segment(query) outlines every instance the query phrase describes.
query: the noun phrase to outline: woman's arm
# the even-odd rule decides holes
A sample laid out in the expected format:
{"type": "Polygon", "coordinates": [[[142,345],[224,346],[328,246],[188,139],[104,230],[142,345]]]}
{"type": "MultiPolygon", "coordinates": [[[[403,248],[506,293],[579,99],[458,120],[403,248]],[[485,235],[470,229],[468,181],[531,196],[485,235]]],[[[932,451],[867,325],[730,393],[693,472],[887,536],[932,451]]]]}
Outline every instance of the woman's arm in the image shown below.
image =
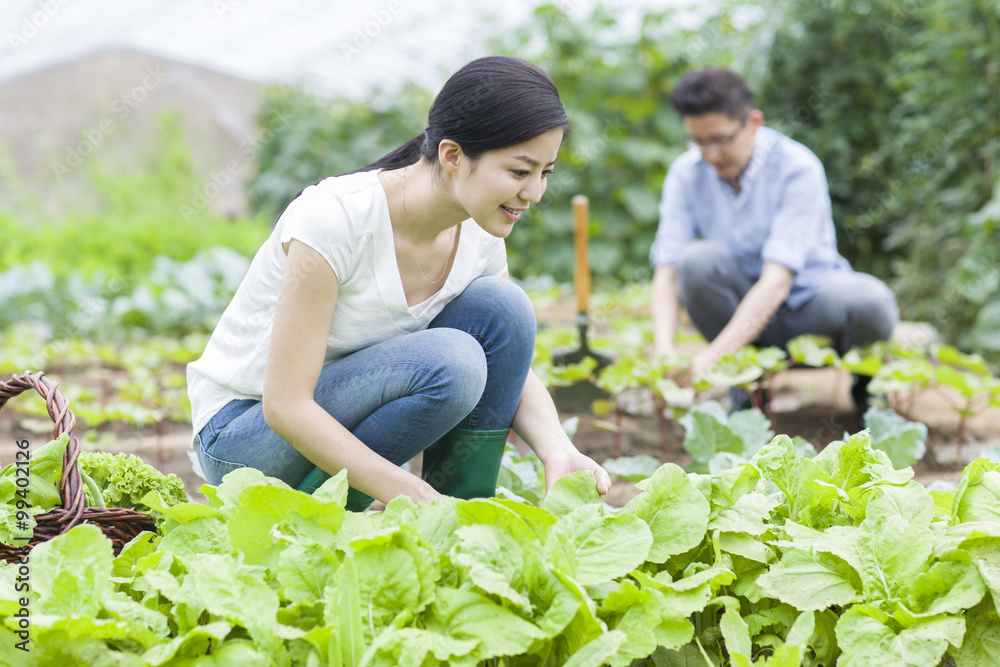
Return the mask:
{"type": "Polygon", "coordinates": [[[323,366],[330,327],[338,295],[339,285],[334,271],[318,252],[293,238],[286,246],[287,258],[278,299],[266,364],[262,403],[265,422],[319,468],[332,475],[347,468],[350,486],[385,503],[398,495],[407,495],[417,503],[441,497],[429,484],[373,452],[314,401],[314,392],[323,366]]]}
{"type": "Polygon", "coordinates": [[[593,460],[577,450],[563,429],[553,400],[546,387],[533,371],[529,371],[518,408],[515,414],[513,425],[515,431],[536,453],[544,466],[546,479],[546,490],[551,489],[553,483],[562,476],[578,470],[590,470],[595,476],[599,492],[603,495],[610,491],[611,483],[609,474],[593,460]]]}
{"type": "MultiPolygon", "coordinates": [[[[552,397],[543,383],[530,368],[512,426],[515,432],[538,456],[545,470],[547,492],[556,480],[569,473],[581,470],[590,470],[595,476],[599,492],[603,495],[610,491],[611,483],[609,474],[591,458],[578,451],[564,431],[552,397]]],[[[509,280],[509,271],[505,270],[502,276],[509,280]]]]}

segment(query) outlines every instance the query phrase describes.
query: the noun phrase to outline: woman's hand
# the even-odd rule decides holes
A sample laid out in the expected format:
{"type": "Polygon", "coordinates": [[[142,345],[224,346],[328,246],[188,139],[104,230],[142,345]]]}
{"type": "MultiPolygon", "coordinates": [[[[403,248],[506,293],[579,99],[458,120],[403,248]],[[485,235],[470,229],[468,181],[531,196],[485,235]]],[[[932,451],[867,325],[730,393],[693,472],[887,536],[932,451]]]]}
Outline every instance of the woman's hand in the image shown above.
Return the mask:
{"type": "Polygon", "coordinates": [[[530,370],[514,420],[514,430],[532,449],[544,465],[546,482],[546,491],[550,490],[555,481],[566,474],[582,470],[590,471],[595,477],[599,492],[604,496],[611,488],[610,474],[593,460],[577,450],[562,427],[551,395],[534,372],[530,370]]]}
{"type": "Polygon", "coordinates": [[[545,473],[546,493],[551,489],[556,480],[567,474],[582,470],[591,471],[595,476],[599,493],[603,496],[609,492],[611,485],[610,476],[606,470],[589,457],[575,449],[571,450],[561,450],[551,453],[543,462],[545,473]]]}

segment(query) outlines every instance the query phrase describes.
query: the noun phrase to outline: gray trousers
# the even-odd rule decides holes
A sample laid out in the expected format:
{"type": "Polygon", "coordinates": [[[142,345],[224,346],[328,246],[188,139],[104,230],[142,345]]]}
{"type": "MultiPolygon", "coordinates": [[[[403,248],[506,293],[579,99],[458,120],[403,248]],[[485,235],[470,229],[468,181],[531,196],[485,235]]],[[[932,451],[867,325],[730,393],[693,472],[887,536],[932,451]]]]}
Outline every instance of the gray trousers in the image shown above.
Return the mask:
{"type": "MultiPolygon", "coordinates": [[[[784,348],[789,340],[801,334],[825,335],[831,338],[836,350],[842,354],[854,346],[861,346],[880,340],[889,340],[900,315],[895,296],[885,283],[871,275],[850,271],[835,274],[810,300],[793,310],[783,303],[754,343],[758,347],[778,346],[784,348]]],[[[733,257],[723,248],[712,242],[699,240],[688,244],[676,266],[679,295],[696,327],[706,340],[712,341],[729,322],[741,301],[754,283],[742,273],[733,257]]]]}

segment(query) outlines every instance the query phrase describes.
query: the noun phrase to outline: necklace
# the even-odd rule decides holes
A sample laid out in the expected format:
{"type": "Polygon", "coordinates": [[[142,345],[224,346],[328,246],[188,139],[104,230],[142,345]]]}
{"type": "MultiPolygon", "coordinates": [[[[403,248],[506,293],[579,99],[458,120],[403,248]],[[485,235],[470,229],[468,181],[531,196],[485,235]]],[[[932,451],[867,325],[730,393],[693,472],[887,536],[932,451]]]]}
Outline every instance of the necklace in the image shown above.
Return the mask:
{"type": "MultiPolygon", "coordinates": [[[[402,174],[402,203],[404,215],[404,224],[410,246],[411,255],[418,271],[425,281],[432,284],[437,284],[443,280],[448,269],[450,256],[446,260],[444,267],[440,275],[436,280],[432,280],[427,277],[422,270],[417,259],[408,224],[408,217],[405,204],[405,190],[406,168],[404,168],[402,174]]],[[[453,233],[450,245],[453,249],[457,228],[453,233]]]]}

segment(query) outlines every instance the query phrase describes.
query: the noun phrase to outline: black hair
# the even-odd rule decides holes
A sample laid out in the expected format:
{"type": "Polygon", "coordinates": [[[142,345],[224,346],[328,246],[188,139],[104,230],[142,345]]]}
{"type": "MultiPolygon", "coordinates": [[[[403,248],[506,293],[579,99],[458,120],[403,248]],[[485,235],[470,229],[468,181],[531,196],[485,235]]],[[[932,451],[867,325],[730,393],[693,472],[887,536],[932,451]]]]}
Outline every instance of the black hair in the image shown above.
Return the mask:
{"type": "Polygon", "coordinates": [[[514,57],[490,56],[474,60],[451,76],[436,97],[429,111],[428,125],[423,133],[374,162],[352,173],[381,169],[391,170],[413,164],[424,158],[435,164],[440,140],[451,139],[458,143],[466,156],[475,161],[486,151],[503,148],[530,140],[553,129],[562,128],[565,135],[568,131],[568,119],[554,83],[547,73],[535,64],[514,57]]]}
{"type": "Polygon", "coordinates": [[[682,116],[696,116],[712,113],[723,113],[735,120],[745,119],[747,113],[755,107],[753,94],[749,86],[741,76],[727,69],[717,68],[709,68],[690,72],[685,75],[671,93],[671,101],[673,105],[682,116]]]}
{"type": "MultiPolygon", "coordinates": [[[[415,164],[422,156],[438,167],[437,149],[441,139],[451,139],[457,142],[469,158],[476,160],[486,151],[503,148],[530,140],[553,129],[562,128],[564,136],[568,133],[569,123],[554,83],[547,73],[535,64],[514,57],[488,56],[472,61],[450,77],[430,107],[428,124],[424,132],[367,166],[339,175],[344,175],[381,169],[391,170],[415,164]]],[[[294,200],[304,192],[305,188],[291,197],[278,214],[276,221],[294,200]]],[[[310,184],[315,186],[326,178],[321,176],[310,184]]]]}

